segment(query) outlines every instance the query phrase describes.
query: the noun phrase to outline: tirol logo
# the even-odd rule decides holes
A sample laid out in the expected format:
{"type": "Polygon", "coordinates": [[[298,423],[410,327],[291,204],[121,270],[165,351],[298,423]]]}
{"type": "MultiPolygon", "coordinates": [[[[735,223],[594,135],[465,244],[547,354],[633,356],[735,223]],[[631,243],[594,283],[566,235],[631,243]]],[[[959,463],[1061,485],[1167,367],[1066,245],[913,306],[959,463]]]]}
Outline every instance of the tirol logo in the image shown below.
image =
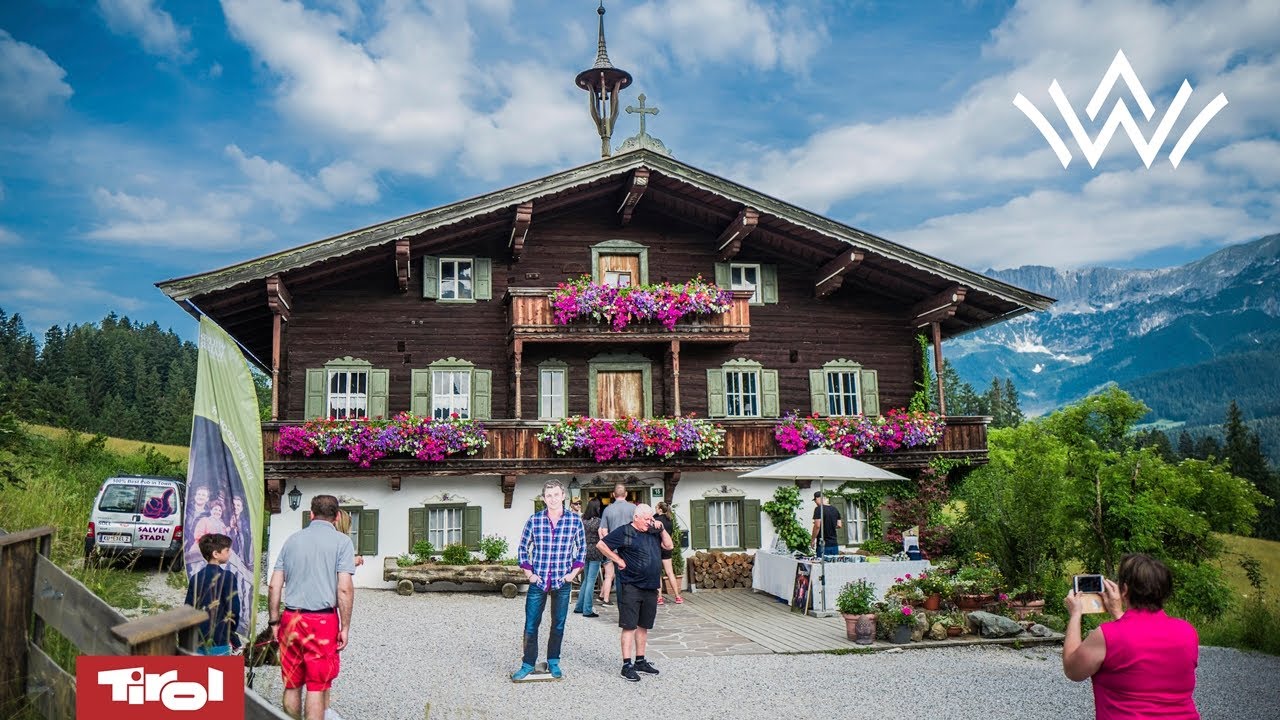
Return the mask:
{"type": "MultiPolygon", "coordinates": [[[[1150,140],[1143,135],[1124,100],[1119,98],[1094,142],[1088,137],[1079,118],[1055,78],[1049,88],[1049,93],[1089,164],[1094,168],[1119,125],[1123,126],[1147,168],[1152,164],[1193,92],[1191,85],[1185,79],[1150,140]]],[[[1085,109],[1091,121],[1095,119],[1118,80],[1123,79],[1148,122],[1156,110],[1122,50],[1118,52],[1085,109]]],[[[1224,94],[1220,93],[1192,120],[1169,154],[1170,163],[1176,168],[1193,142],[1208,123],[1228,102],[1224,94]]],[[[1012,103],[1028,117],[1049,143],[1064,168],[1068,167],[1072,157],[1065,143],[1039,110],[1019,92],[1012,103]]]]}
{"type": "Polygon", "coordinates": [[[244,716],[243,656],[213,657],[130,656],[95,657],[80,656],[76,664],[76,694],[77,717],[89,720],[123,718],[134,720],[171,720],[178,718],[193,720],[238,720],[244,716]]]}

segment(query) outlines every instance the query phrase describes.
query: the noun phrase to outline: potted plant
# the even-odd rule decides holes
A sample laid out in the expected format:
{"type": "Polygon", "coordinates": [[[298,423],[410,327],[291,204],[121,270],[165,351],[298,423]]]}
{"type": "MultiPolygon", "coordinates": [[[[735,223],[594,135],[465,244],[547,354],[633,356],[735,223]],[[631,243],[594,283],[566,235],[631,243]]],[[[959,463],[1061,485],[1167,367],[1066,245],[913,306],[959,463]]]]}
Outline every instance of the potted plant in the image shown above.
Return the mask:
{"type": "Polygon", "coordinates": [[[951,583],[949,577],[939,572],[921,572],[915,580],[915,584],[920,590],[925,599],[923,605],[926,610],[935,611],[940,609],[943,595],[949,594],[951,590],[951,583]]]}
{"type": "Polygon", "coordinates": [[[946,628],[948,637],[957,637],[962,635],[967,624],[967,620],[964,614],[958,610],[941,615],[939,619],[942,624],[946,628]]]}
{"type": "Polygon", "coordinates": [[[1001,596],[1001,600],[1006,604],[1010,612],[1015,615],[1017,620],[1023,620],[1032,615],[1043,614],[1045,603],[1045,589],[1043,584],[1038,582],[1029,582],[1013,588],[1008,593],[1001,596]]]}
{"type": "Polygon", "coordinates": [[[980,562],[975,564],[967,565],[956,572],[953,578],[953,587],[957,604],[961,609],[978,610],[995,601],[998,590],[1005,582],[999,569],[988,563],[980,562]]]}
{"type": "Polygon", "coordinates": [[[911,641],[912,627],[914,620],[914,609],[908,605],[886,604],[881,611],[876,613],[877,623],[881,633],[893,644],[905,644],[911,641]]]}
{"type": "Polygon", "coordinates": [[[926,598],[916,580],[910,572],[903,576],[895,577],[894,584],[884,593],[887,599],[895,600],[901,605],[922,606],[926,598]]]}
{"type": "Polygon", "coordinates": [[[837,608],[842,614],[846,623],[847,638],[858,644],[868,645],[873,643],[876,633],[876,617],[872,608],[876,593],[875,585],[864,578],[847,583],[841,589],[836,599],[837,608]]]}

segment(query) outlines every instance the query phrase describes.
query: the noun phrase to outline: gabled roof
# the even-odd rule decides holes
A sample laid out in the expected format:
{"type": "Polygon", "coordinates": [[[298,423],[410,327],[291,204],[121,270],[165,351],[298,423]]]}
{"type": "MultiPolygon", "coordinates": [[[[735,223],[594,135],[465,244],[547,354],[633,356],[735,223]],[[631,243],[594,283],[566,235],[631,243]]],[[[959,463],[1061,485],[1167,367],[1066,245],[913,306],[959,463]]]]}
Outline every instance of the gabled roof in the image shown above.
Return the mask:
{"type": "Polygon", "coordinates": [[[904,299],[924,300],[957,285],[969,291],[958,314],[946,322],[944,334],[949,337],[1028,312],[1047,309],[1055,300],[982,275],[803,209],[663,155],[642,149],[617,155],[525,183],[342,234],[216,270],[156,283],[165,294],[194,313],[192,303],[206,310],[201,300],[219,302],[232,296],[264,298],[263,281],[272,276],[299,272],[337,258],[364,256],[406,238],[421,238],[510,222],[516,206],[532,201],[535,219],[547,209],[614,192],[625,192],[623,185],[638,168],[649,170],[649,187],[668,194],[667,211],[699,214],[730,219],[745,207],[759,212],[759,232],[788,244],[787,255],[821,264],[823,260],[853,247],[867,256],[853,277],[860,277],[870,285],[895,286],[904,299]]]}

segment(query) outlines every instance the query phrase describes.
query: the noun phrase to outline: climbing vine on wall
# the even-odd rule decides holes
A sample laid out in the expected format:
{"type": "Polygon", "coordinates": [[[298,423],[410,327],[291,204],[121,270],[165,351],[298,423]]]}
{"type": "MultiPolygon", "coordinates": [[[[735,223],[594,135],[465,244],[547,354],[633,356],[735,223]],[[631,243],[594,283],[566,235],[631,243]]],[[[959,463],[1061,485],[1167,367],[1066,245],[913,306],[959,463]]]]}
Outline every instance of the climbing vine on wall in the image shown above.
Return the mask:
{"type": "Polygon", "coordinates": [[[809,552],[811,536],[795,515],[801,504],[799,489],[793,485],[783,485],[775,491],[773,499],[762,504],[762,508],[769,517],[778,536],[784,540],[791,551],[809,552]]]}

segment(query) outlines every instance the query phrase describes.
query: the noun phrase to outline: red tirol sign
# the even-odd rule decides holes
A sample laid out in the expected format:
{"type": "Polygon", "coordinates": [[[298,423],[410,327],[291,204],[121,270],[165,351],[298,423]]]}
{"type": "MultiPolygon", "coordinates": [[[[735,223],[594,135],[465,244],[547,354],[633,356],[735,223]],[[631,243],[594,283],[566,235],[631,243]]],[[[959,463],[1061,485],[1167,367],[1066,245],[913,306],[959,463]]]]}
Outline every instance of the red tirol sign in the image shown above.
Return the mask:
{"type": "Polygon", "coordinates": [[[125,718],[132,720],[239,720],[244,717],[244,665],[242,656],[213,657],[139,656],[80,656],[76,662],[76,701],[77,717],[86,720],[125,718]]]}

